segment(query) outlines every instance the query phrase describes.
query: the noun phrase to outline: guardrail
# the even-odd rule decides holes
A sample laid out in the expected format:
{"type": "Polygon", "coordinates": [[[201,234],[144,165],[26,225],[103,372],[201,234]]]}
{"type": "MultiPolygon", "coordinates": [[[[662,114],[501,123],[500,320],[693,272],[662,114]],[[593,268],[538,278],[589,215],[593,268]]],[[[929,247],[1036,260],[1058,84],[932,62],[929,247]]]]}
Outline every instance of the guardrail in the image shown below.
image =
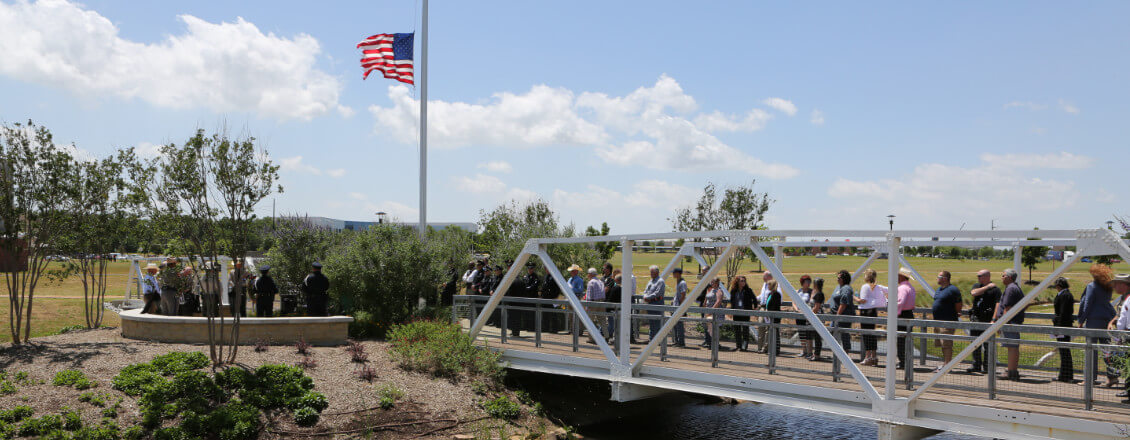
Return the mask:
{"type": "MultiPolygon", "coordinates": [[[[949,379],[935,386],[940,392],[951,391],[972,392],[990,400],[1012,396],[1059,403],[1069,402],[1081,409],[1100,410],[1122,407],[1117,392],[1123,388],[1103,388],[1095,386],[1100,358],[1130,356],[1130,345],[1101,343],[1107,341],[1130,340],[1130,332],[1031,325],[1003,325],[999,333],[1018,333],[1019,340],[995,335],[983,344],[989,372],[996,372],[1003,364],[1004,345],[1018,343],[1021,354],[1019,366],[1021,381],[1003,381],[994,374],[973,374],[951,373],[949,379]],[[1057,382],[1061,350],[1070,350],[1072,361],[1071,374],[1082,381],[1075,383],[1057,382]]],[[[813,325],[795,323],[806,319],[802,313],[740,310],[721,308],[690,307],[678,321],[686,326],[687,345],[702,341],[701,357],[671,352],[673,334],[660,341],[659,361],[680,360],[709,364],[709,368],[724,368],[729,365],[762,368],[771,375],[783,370],[827,375],[835,383],[849,377],[837,356],[814,362],[781,362],[785,352],[790,360],[797,360],[796,350],[803,350],[802,338],[812,337],[813,325]],[[743,328],[766,334],[766,346],[781,345],[783,351],[769,350],[765,353],[739,352],[722,345],[735,343],[733,334],[743,328]],[[749,321],[737,320],[733,317],[747,317],[749,321]]],[[[511,297],[504,297],[496,309],[497,315],[488,325],[500,329],[496,340],[505,346],[516,338],[510,335],[517,324],[520,331],[533,332],[533,346],[558,345],[575,352],[599,350],[594,342],[585,342],[579,314],[572,311],[570,301],[511,297]],[[545,335],[561,336],[564,331],[565,342],[545,335]],[[518,320],[514,314],[525,314],[518,320]]],[[[938,366],[943,360],[934,346],[919,351],[913,341],[954,341],[954,354],[976,338],[959,332],[982,332],[989,329],[990,323],[920,319],[897,319],[898,327],[912,329],[897,331],[906,351],[923,360],[922,365],[938,366]],[[943,329],[952,329],[956,334],[938,333],[943,329]]],[[[886,337],[886,317],[843,316],[822,314],[818,317],[831,331],[832,340],[822,340],[822,345],[841,344],[845,335],[849,338],[848,354],[861,355],[863,337],[874,337],[879,348],[886,337]],[[876,330],[860,328],[862,324],[874,325],[876,330]]],[[[672,305],[631,304],[632,334],[644,340],[654,320],[669,321],[677,307],[672,305]]],[[[471,327],[489,300],[489,296],[456,295],[452,319],[471,327]]],[[[587,315],[597,319],[617,319],[621,306],[617,303],[580,301],[587,315]]],[[[904,368],[897,382],[902,389],[915,390],[934,369],[904,368]]],[[[602,336],[619,349],[620,343],[605,326],[602,336]]],[[[873,383],[882,382],[883,377],[876,371],[866,375],[873,383]]],[[[971,359],[961,359],[961,364],[970,365],[971,359]]],[[[880,350],[880,357],[893,358],[880,350]]],[[[632,354],[641,350],[634,346],[632,354]]]]}

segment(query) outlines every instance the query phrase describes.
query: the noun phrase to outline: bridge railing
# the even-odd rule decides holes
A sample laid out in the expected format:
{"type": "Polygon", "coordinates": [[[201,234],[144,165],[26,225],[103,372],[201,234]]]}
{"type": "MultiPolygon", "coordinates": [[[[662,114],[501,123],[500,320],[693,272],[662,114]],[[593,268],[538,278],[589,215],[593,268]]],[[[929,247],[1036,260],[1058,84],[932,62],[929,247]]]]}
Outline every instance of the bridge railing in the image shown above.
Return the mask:
{"type": "MultiPolygon", "coordinates": [[[[800,313],[789,311],[772,312],[690,307],[678,321],[685,330],[683,346],[675,346],[678,329],[661,340],[654,355],[645,360],[645,365],[657,365],[737,376],[771,376],[783,381],[848,385],[855,380],[836,356],[829,356],[831,344],[839,344],[858,362],[868,346],[876,348],[877,364],[860,366],[867,380],[877,389],[885,386],[884,365],[898,357],[886,354],[887,317],[817,315],[830,331],[831,340],[822,339],[800,313]],[[818,339],[822,349],[818,360],[803,358],[807,339],[814,348],[818,339]],[[738,333],[749,332],[748,352],[736,350],[738,333]],[[757,352],[759,338],[765,338],[765,352],[757,352]]],[[[1118,395],[1124,388],[1103,387],[1108,367],[1130,356],[1130,332],[1029,325],[1005,325],[981,346],[989,374],[965,372],[974,363],[970,356],[931,387],[922,397],[981,399],[1118,413],[1127,409],[1118,395]],[[1008,346],[1016,344],[1018,378],[1007,378],[1008,346]],[[1059,368],[1064,355],[1071,356],[1071,368],[1059,368]]],[[[602,351],[586,332],[580,318],[568,300],[503,297],[479,336],[499,343],[501,348],[562,353],[568,355],[599,357],[602,351]]],[[[976,322],[921,319],[898,319],[899,338],[908,359],[896,380],[901,395],[917,390],[943,363],[943,340],[953,343],[952,355],[956,355],[992,324],[976,322]]],[[[629,354],[636,360],[653,330],[665,325],[678,307],[671,305],[631,304],[629,354]]],[[[585,313],[602,332],[601,336],[619,353],[622,341],[616,340],[621,303],[580,301],[585,313]]],[[[457,295],[452,318],[470,329],[489,300],[488,296],[457,295]]]]}

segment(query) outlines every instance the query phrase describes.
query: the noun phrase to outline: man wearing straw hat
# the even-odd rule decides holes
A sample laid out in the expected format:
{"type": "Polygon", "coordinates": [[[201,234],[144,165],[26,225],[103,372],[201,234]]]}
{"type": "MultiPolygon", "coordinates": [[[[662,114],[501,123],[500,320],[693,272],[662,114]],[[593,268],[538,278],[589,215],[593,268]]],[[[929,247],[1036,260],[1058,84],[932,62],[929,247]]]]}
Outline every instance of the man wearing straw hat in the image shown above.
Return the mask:
{"type": "Polygon", "coordinates": [[[143,296],[145,304],[141,313],[148,314],[155,314],[159,312],[159,308],[161,296],[160,286],[155,276],[160,269],[157,265],[151,262],[146,265],[145,269],[146,273],[143,278],[142,285],[143,296]]]}
{"type": "Polygon", "coordinates": [[[175,257],[169,257],[166,261],[165,268],[161,273],[161,277],[160,281],[161,287],[161,300],[160,313],[164,315],[177,316],[179,309],[179,291],[185,283],[179,272],[178,261],[175,257]]]}

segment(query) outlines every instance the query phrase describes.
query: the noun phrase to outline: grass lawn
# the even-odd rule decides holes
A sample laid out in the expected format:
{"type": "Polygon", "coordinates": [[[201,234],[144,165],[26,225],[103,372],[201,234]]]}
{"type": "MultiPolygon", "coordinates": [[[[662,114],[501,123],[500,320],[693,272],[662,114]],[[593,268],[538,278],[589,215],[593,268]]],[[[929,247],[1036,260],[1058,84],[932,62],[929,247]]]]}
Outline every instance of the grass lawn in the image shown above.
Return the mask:
{"type": "MultiPolygon", "coordinates": [[[[64,327],[75,325],[85,325],[83,302],[82,298],[72,299],[36,298],[33,302],[32,337],[46,336],[58,333],[64,327]]],[[[9,325],[9,303],[6,299],[0,302],[0,318],[5,323],[0,328],[0,343],[12,341],[9,325]]],[[[103,326],[120,326],[119,316],[114,312],[104,311],[103,326]]]]}

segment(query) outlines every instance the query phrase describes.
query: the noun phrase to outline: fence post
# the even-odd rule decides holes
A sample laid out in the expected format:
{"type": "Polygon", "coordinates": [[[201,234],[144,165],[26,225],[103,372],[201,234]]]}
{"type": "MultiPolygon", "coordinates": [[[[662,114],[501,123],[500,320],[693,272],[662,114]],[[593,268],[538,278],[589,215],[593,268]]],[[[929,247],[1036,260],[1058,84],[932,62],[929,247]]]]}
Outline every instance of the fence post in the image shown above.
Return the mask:
{"type": "Polygon", "coordinates": [[[576,311],[571,312],[571,323],[572,345],[572,352],[579,352],[579,320],[576,311]]]}
{"type": "Polygon", "coordinates": [[[542,344],[542,321],[543,319],[542,304],[538,303],[535,313],[535,347],[541,348],[542,344]]]}
{"type": "Polygon", "coordinates": [[[772,317],[771,319],[770,317],[767,329],[768,329],[768,335],[766,349],[769,354],[768,359],[769,374],[775,374],[777,353],[776,347],[778,335],[778,331],[772,317]]]}
{"type": "Polygon", "coordinates": [[[478,309],[476,299],[472,297],[473,298],[469,298],[471,313],[469,317],[470,328],[474,329],[476,322],[478,315],[478,309]]]}
{"type": "Polygon", "coordinates": [[[908,324],[904,341],[906,353],[905,356],[906,362],[904,362],[904,382],[907,390],[913,390],[914,360],[913,351],[914,347],[913,326],[908,324]]]}
{"type": "MultiPolygon", "coordinates": [[[[841,366],[838,356],[833,355],[832,358],[833,363],[832,368],[832,378],[833,382],[840,382],[840,370],[841,366]]],[[[830,328],[834,329],[832,331],[833,340],[828,343],[837,344],[841,342],[840,334],[840,327],[836,326],[830,328]]],[[[832,325],[835,325],[834,321],[832,325]]]]}
{"type": "MultiPolygon", "coordinates": [[[[920,339],[920,352],[919,359],[920,365],[926,365],[927,361],[927,349],[928,339],[924,337],[920,339]]],[[[928,327],[923,326],[921,331],[924,334],[928,335],[929,333],[928,327]]],[[[921,318],[924,320],[928,319],[926,312],[923,312],[921,318]]]]}
{"type": "MultiPolygon", "coordinates": [[[[660,361],[667,361],[667,353],[668,343],[667,345],[668,338],[665,336],[660,342],[660,361]]],[[[660,316],[662,316],[660,328],[666,325],[666,322],[670,319],[664,314],[660,316]]],[[[650,331],[650,325],[649,327],[649,333],[650,331]]]]}
{"type": "Polygon", "coordinates": [[[985,345],[986,355],[985,363],[988,379],[988,383],[989,399],[996,399],[996,386],[997,376],[996,378],[997,363],[996,336],[995,334],[989,337],[985,345]]]}
{"type": "Polygon", "coordinates": [[[720,326],[718,316],[718,314],[714,314],[712,321],[710,324],[712,326],[711,357],[712,367],[716,368],[718,366],[719,350],[719,345],[721,336],[720,331],[720,326]]]}
{"type": "Polygon", "coordinates": [[[500,330],[500,339],[503,344],[508,342],[507,336],[508,318],[508,305],[500,305],[501,310],[499,326],[500,330]]]}
{"type": "Polygon", "coordinates": [[[1084,401],[1086,410],[1093,410],[1093,389],[1094,385],[1096,368],[1097,364],[1096,353],[1093,347],[1093,340],[1089,335],[1086,339],[1086,346],[1084,368],[1084,401]]]}

